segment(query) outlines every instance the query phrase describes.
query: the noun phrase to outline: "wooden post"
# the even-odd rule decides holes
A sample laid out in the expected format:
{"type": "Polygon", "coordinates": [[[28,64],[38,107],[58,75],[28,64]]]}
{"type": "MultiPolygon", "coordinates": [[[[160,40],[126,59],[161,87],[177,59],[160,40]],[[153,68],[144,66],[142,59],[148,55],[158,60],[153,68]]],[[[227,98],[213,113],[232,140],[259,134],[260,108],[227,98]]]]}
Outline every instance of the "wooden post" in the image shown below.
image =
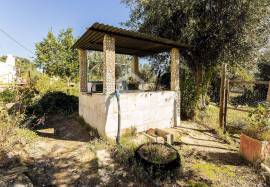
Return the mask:
{"type": "Polygon", "coordinates": [[[269,102],[270,104],[270,80],[268,86],[267,98],[267,102],[269,102]]]}
{"type": "Polygon", "coordinates": [[[225,94],[225,98],[224,113],[224,130],[223,132],[225,133],[227,129],[227,109],[228,111],[227,105],[229,97],[229,81],[226,77],[226,81],[225,94]]]}
{"type": "Polygon", "coordinates": [[[224,124],[225,108],[225,98],[226,100],[225,95],[226,91],[225,87],[226,82],[226,78],[227,64],[222,64],[221,78],[220,89],[220,100],[219,105],[220,109],[219,114],[219,124],[221,128],[224,128],[224,124]]]}
{"type": "Polygon", "coordinates": [[[174,127],[179,126],[180,126],[180,114],[181,110],[180,109],[181,105],[180,86],[180,52],[178,48],[172,48],[171,51],[170,56],[171,54],[171,90],[176,92],[175,106],[174,113],[175,111],[174,123],[174,127]]]}
{"type": "Polygon", "coordinates": [[[131,65],[132,73],[133,73],[137,76],[139,76],[139,60],[138,56],[133,56],[132,64],[131,65]]]}
{"type": "Polygon", "coordinates": [[[32,72],[28,71],[28,81],[27,82],[30,87],[32,86],[31,73],[32,72]]]}

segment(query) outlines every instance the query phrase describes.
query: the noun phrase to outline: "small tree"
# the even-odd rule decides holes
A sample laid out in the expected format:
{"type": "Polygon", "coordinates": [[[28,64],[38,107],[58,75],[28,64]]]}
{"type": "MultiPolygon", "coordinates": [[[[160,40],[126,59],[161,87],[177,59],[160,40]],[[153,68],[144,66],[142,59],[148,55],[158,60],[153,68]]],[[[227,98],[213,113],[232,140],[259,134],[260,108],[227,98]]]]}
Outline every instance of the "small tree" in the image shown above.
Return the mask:
{"type": "Polygon", "coordinates": [[[56,38],[52,32],[48,32],[47,37],[40,42],[36,44],[36,61],[40,68],[47,74],[51,76],[58,76],[67,80],[69,86],[70,80],[75,80],[78,76],[79,68],[78,58],[78,54],[77,50],[72,49],[75,40],[72,34],[73,30],[70,28],[61,31],[60,33],[56,38]]]}
{"type": "MultiPolygon", "coordinates": [[[[269,0],[224,0],[220,1],[204,0],[123,0],[124,3],[130,7],[131,11],[130,18],[126,25],[135,30],[142,32],[149,33],[177,41],[194,46],[192,50],[181,50],[181,55],[192,72],[195,83],[193,100],[199,101],[205,95],[212,77],[218,72],[220,64],[224,62],[233,64],[234,63],[252,64],[259,49],[264,43],[268,37],[267,30],[269,30],[269,0]]],[[[194,107],[198,107],[199,102],[194,102],[197,103],[194,107]]],[[[157,67],[156,63],[153,64],[157,67]]]]}

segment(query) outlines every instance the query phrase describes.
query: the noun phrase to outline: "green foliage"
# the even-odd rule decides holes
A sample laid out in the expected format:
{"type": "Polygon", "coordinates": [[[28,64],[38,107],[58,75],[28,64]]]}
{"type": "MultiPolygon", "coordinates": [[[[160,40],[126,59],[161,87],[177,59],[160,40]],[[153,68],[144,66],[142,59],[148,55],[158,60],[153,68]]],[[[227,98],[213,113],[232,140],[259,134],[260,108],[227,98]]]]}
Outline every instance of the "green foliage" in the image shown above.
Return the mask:
{"type": "Polygon", "coordinates": [[[25,106],[28,106],[32,104],[39,95],[38,94],[37,90],[33,89],[35,88],[30,87],[26,87],[24,88],[18,91],[20,91],[20,98],[19,98],[21,103],[25,106]]]}
{"type": "Polygon", "coordinates": [[[44,95],[32,105],[27,107],[26,112],[27,115],[35,115],[39,117],[43,116],[45,114],[51,114],[62,113],[66,115],[68,115],[78,110],[78,98],[74,96],[68,95],[64,93],[60,92],[49,92],[44,95]]]}
{"type": "Polygon", "coordinates": [[[233,166],[228,165],[222,166],[217,165],[210,163],[206,163],[198,162],[200,163],[195,163],[192,167],[196,170],[201,173],[208,178],[212,180],[218,180],[220,176],[220,175],[224,175],[230,177],[234,177],[236,176],[235,171],[236,168],[233,166]]]}
{"type": "Polygon", "coordinates": [[[258,79],[262,80],[267,81],[269,80],[270,82],[270,72],[269,74],[270,70],[270,51],[268,48],[268,51],[267,51],[262,55],[258,61],[259,61],[258,68],[259,71],[258,72],[256,75],[258,78],[258,79]]]}
{"type": "Polygon", "coordinates": [[[93,51],[88,53],[88,59],[87,57],[88,63],[88,80],[95,81],[103,80],[102,79],[102,74],[103,70],[102,61],[102,53],[100,52],[93,51]]]}
{"type": "MultiPolygon", "coordinates": [[[[196,108],[201,95],[205,95],[210,81],[213,77],[213,73],[218,73],[215,70],[220,64],[225,62],[231,64],[243,64],[247,67],[251,67],[257,54],[259,49],[266,44],[269,29],[269,5],[268,0],[260,0],[256,1],[248,0],[237,0],[233,2],[230,0],[220,1],[202,0],[185,0],[181,1],[165,0],[123,0],[123,3],[130,7],[131,11],[130,18],[126,25],[135,30],[156,35],[178,41],[185,44],[189,44],[193,46],[192,50],[185,49],[181,49],[181,55],[188,66],[193,73],[195,80],[194,88],[195,92],[194,97],[190,101],[196,100],[197,105],[190,104],[196,108]]],[[[169,61],[164,53],[165,61],[160,59],[158,63],[153,62],[153,65],[160,71],[166,71],[168,68],[160,68],[160,64],[165,64],[169,61]]],[[[159,60],[160,56],[155,58],[159,60]]]]}
{"type": "Polygon", "coordinates": [[[194,87],[195,81],[194,77],[190,71],[183,71],[181,75],[182,75],[180,86],[181,86],[181,118],[183,119],[187,119],[191,118],[195,115],[196,109],[196,100],[194,99],[195,97],[195,89],[194,87]]]}
{"type": "Polygon", "coordinates": [[[59,35],[56,38],[52,32],[48,32],[47,37],[40,42],[36,44],[36,61],[40,68],[42,68],[45,73],[51,76],[58,76],[65,79],[70,80],[75,80],[78,76],[79,67],[78,58],[78,54],[77,50],[72,49],[75,40],[72,34],[72,29],[68,27],[68,29],[61,31],[59,35]]]}
{"type": "Polygon", "coordinates": [[[155,79],[155,75],[152,70],[151,66],[149,64],[145,63],[146,64],[141,64],[140,67],[140,78],[142,78],[145,83],[153,83],[155,79]]]}
{"type": "Polygon", "coordinates": [[[29,78],[29,74],[30,72],[31,79],[35,78],[39,73],[36,68],[36,64],[32,61],[30,61],[30,60],[26,58],[18,57],[17,56],[15,57],[16,61],[15,64],[16,68],[16,72],[17,76],[22,78],[27,79],[29,78]]]}
{"type": "Polygon", "coordinates": [[[15,89],[11,89],[10,88],[6,89],[4,91],[0,92],[0,101],[6,103],[10,103],[15,102],[16,96],[17,93],[15,89]]]}
{"type": "Polygon", "coordinates": [[[33,85],[36,90],[42,95],[48,92],[58,91],[66,93],[73,95],[78,95],[78,89],[77,87],[71,88],[73,87],[67,87],[67,85],[66,81],[60,78],[51,77],[47,76],[49,75],[43,74],[42,75],[38,77],[35,81],[34,85],[33,85]]]}
{"type": "Polygon", "coordinates": [[[242,95],[241,95],[231,98],[231,104],[236,106],[239,105],[244,105],[255,106],[260,103],[265,101],[266,99],[267,89],[263,88],[260,84],[260,87],[259,85],[255,87],[250,89],[245,89],[242,95]]]}
{"type": "Polygon", "coordinates": [[[36,133],[27,129],[19,128],[22,120],[23,120],[23,116],[18,114],[14,115],[9,115],[7,110],[3,108],[0,108],[0,152],[7,152],[13,149],[14,149],[14,145],[18,145],[19,143],[23,141],[25,143],[32,143],[37,137],[36,133]]]}
{"type": "Polygon", "coordinates": [[[249,122],[248,126],[245,130],[245,134],[246,134],[254,138],[261,140],[270,141],[270,104],[268,103],[264,103],[259,105],[258,106],[254,111],[249,114],[249,122]]]}
{"type": "Polygon", "coordinates": [[[34,101],[32,105],[27,106],[25,112],[25,116],[23,124],[23,126],[30,128],[35,128],[39,125],[42,124],[40,122],[41,118],[45,123],[46,117],[47,116],[53,114],[60,114],[69,115],[73,113],[78,111],[78,98],[74,96],[68,95],[64,93],[60,92],[49,92],[35,100],[34,101]]]}
{"type": "Polygon", "coordinates": [[[0,56],[0,62],[5,62],[7,57],[8,56],[0,56]]]}

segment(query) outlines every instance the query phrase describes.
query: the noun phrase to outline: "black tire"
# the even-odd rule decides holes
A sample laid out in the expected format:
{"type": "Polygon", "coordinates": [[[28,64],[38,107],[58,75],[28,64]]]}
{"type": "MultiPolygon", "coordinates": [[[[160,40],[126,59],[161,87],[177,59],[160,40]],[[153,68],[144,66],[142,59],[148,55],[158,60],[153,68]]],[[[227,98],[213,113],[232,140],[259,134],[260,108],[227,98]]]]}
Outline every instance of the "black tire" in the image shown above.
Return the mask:
{"type": "Polygon", "coordinates": [[[181,165],[180,156],[177,150],[173,147],[167,144],[155,143],[147,143],[139,146],[135,151],[135,159],[147,169],[158,170],[173,170],[179,168],[181,165]],[[140,155],[139,151],[142,146],[148,145],[151,144],[156,144],[163,145],[175,151],[176,153],[176,158],[166,163],[156,164],[158,163],[151,162],[151,160],[148,160],[144,158],[140,155]]]}

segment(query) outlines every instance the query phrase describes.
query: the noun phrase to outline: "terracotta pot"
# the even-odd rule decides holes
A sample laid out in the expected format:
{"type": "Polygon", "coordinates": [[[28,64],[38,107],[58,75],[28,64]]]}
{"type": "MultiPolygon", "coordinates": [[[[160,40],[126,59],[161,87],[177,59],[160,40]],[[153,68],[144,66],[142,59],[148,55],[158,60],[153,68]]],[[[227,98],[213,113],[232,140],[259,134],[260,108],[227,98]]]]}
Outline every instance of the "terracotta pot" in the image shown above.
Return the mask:
{"type": "Polygon", "coordinates": [[[240,154],[246,159],[250,161],[261,161],[265,160],[267,156],[270,156],[270,143],[267,141],[261,141],[250,137],[242,133],[240,137],[240,154]]]}

